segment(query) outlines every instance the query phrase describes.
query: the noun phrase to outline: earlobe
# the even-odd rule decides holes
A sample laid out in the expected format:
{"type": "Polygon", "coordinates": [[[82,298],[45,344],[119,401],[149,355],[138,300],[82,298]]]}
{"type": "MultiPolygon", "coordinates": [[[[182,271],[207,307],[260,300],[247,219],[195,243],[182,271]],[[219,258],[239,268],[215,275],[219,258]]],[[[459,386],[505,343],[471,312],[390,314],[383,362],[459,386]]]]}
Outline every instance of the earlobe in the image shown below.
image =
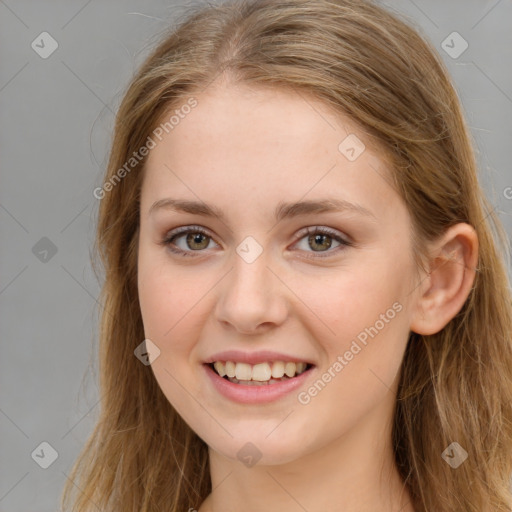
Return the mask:
{"type": "Polygon", "coordinates": [[[431,256],[429,273],[419,287],[415,307],[411,321],[410,330],[418,334],[431,335],[441,331],[462,308],[470,292],[474,282],[477,269],[478,257],[478,237],[473,227],[465,223],[460,223],[449,228],[441,238],[431,245],[430,252],[431,256]]]}

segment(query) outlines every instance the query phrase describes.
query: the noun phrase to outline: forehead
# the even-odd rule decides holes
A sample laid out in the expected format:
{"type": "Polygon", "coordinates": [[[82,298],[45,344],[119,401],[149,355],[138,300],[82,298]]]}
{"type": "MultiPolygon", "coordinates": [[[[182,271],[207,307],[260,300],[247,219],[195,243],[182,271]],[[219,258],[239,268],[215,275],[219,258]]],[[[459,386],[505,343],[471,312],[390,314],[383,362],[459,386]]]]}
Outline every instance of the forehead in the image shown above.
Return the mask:
{"type": "Polygon", "coordinates": [[[239,203],[243,205],[263,206],[263,202],[274,205],[285,198],[289,200],[310,199],[321,196],[337,194],[356,202],[385,206],[393,193],[386,181],[385,156],[363,143],[364,135],[351,120],[330,110],[322,103],[306,95],[277,89],[256,89],[243,86],[228,86],[207,90],[205,94],[194,95],[197,105],[179,117],[179,122],[166,132],[150,152],[146,163],[142,202],[147,195],[154,201],[167,195],[210,202],[239,203]],[[351,160],[346,152],[351,146],[356,150],[356,158],[351,160]]]}
{"type": "MultiPolygon", "coordinates": [[[[199,150],[198,141],[207,146],[211,155],[220,156],[246,158],[262,157],[271,150],[280,149],[283,157],[289,158],[290,154],[295,155],[307,154],[310,159],[330,149],[336,151],[342,135],[360,131],[349,118],[335,113],[317,99],[303,93],[267,87],[263,88],[252,88],[242,85],[228,85],[207,89],[204,93],[194,96],[197,105],[187,111],[164,137],[170,145],[179,139],[179,146],[174,144],[173,151],[178,158],[200,156],[199,151],[191,152],[192,146],[199,150]]],[[[160,156],[163,150],[157,148],[149,158],[160,156]]],[[[164,123],[168,115],[163,116],[164,123]]],[[[365,136],[359,133],[360,139],[365,136]]]]}

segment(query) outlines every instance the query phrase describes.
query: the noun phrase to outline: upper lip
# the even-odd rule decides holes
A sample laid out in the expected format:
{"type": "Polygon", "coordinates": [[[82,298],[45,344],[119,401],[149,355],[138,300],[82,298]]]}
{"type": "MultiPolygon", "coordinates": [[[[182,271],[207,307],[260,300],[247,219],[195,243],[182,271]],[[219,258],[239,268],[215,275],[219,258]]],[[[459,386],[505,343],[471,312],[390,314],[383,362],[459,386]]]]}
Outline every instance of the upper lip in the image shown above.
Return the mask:
{"type": "Polygon", "coordinates": [[[205,360],[204,363],[209,364],[218,361],[224,361],[240,362],[254,365],[260,363],[276,361],[291,362],[302,362],[313,365],[313,363],[301,357],[272,351],[263,351],[245,352],[237,350],[229,350],[214,354],[205,360]]]}

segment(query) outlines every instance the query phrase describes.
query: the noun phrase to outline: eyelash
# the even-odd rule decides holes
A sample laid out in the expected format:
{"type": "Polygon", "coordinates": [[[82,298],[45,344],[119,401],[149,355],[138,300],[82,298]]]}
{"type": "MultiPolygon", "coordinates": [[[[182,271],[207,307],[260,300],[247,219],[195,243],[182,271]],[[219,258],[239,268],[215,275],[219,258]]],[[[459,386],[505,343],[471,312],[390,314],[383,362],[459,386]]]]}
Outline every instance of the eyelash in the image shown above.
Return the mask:
{"type": "MultiPolygon", "coordinates": [[[[297,239],[296,243],[303,239],[304,237],[319,234],[328,236],[341,244],[341,245],[331,250],[316,252],[314,256],[306,256],[306,258],[324,258],[332,256],[333,254],[343,250],[347,247],[352,247],[353,243],[340,237],[337,232],[328,228],[314,227],[307,227],[301,234],[300,238],[297,239]],[[326,253],[325,255],[320,253],[326,253]]],[[[200,226],[185,226],[174,230],[167,234],[160,243],[162,245],[167,247],[172,253],[185,257],[196,257],[196,253],[204,252],[203,250],[191,251],[185,251],[172,246],[174,240],[182,235],[192,233],[200,233],[215,241],[208,233],[205,229],[200,226]]]]}

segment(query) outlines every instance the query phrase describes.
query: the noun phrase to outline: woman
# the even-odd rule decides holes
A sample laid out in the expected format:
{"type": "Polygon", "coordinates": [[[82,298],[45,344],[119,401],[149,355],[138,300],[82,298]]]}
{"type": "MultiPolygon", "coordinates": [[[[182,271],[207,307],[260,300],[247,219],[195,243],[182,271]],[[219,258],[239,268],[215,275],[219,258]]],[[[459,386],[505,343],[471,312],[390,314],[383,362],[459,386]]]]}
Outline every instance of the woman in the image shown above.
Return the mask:
{"type": "Polygon", "coordinates": [[[402,20],[370,2],[347,0],[237,1],[196,9],[148,58],[130,84],[118,112],[110,159],[100,197],[97,245],[105,271],[100,347],[102,414],[74,468],[62,500],[66,509],[76,491],[71,510],[219,512],[232,510],[329,511],[511,511],[512,386],[511,299],[504,261],[505,235],[478,182],[474,151],[459,99],[437,52],[402,20]]]}

